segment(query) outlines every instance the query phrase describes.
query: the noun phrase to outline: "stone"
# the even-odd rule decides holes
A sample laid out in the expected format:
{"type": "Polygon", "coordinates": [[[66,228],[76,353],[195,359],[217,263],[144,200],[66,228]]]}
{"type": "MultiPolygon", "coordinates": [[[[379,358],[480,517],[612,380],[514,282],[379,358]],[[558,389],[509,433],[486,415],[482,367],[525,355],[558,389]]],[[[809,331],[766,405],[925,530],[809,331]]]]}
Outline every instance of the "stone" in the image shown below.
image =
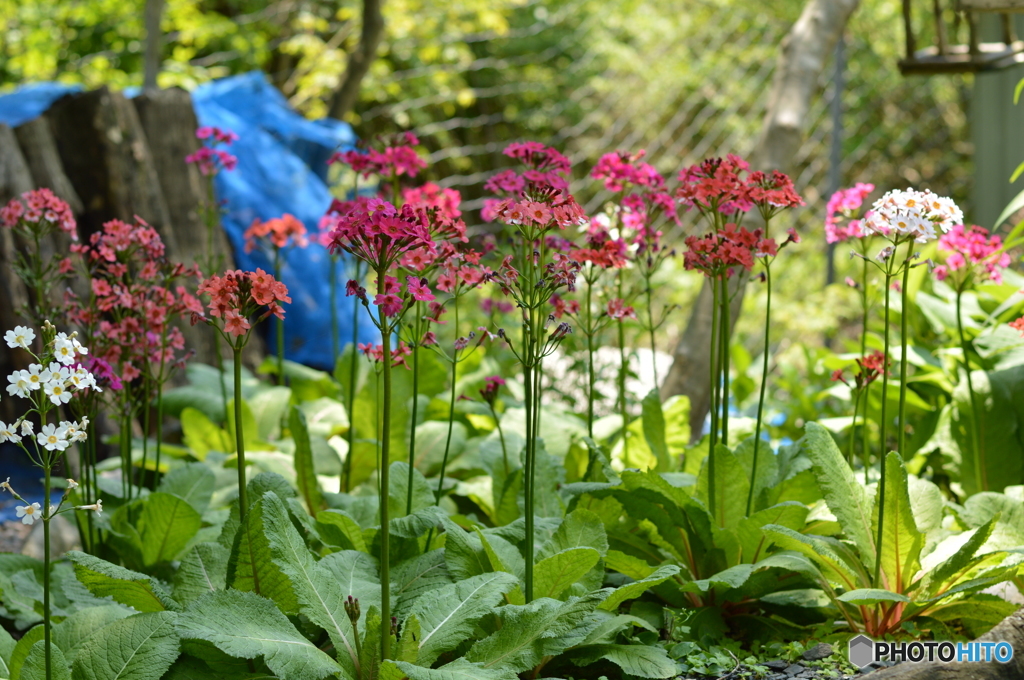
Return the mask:
{"type": "Polygon", "coordinates": [[[789,667],[790,663],[786,661],[780,660],[773,660],[762,664],[774,671],[785,671],[789,667]]]}
{"type": "Polygon", "coordinates": [[[802,658],[809,661],[815,661],[824,659],[830,656],[834,653],[832,646],[826,643],[820,643],[802,653],[802,658]]]}
{"type": "Polygon", "coordinates": [[[805,667],[799,664],[791,664],[784,670],[785,674],[791,677],[799,674],[806,670],[805,667]]]}

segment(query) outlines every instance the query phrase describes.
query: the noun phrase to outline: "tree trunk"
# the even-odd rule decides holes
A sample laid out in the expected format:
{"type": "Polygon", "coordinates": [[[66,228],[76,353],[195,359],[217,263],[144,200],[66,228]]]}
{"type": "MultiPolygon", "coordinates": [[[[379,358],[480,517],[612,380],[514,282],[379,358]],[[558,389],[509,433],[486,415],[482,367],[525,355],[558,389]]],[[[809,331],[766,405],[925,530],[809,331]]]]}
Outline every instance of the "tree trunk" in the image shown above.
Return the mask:
{"type": "Polygon", "coordinates": [[[151,92],[157,89],[157,79],[162,63],[162,50],[163,36],[161,28],[161,21],[164,9],[165,0],[145,0],[144,20],[146,31],[146,37],[144,57],[144,78],[143,91],[151,92]]]}
{"type": "Polygon", "coordinates": [[[376,56],[377,50],[383,36],[384,20],[381,10],[383,0],[363,0],[362,27],[359,44],[349,56],[345,74],[339,87],[331,100],[329,116],[341,120],[350,112],[358,100],[361,84],[376,56]]]}
{"type": "Polygon", "coordinates": [[[82,201],[64,170],[52,132],[46,120],[41,117],[18,126],[14,131],[30,171],[33,184],[37,188],[45,187],[50,189],[60,198],[67,202],[73,214],[78,215],[83,211],[82,201]]]}
{"type": "MultiPolygon", "coordinates": [[[[861,0],[809,0],[801,15],[782,43],[759,143],[750,160],[751,168],[769,171],[775,169],[792,174],[795,156],[802,144],[812,98],[818,90],[819,78],[841,35],[861,0]]],[[[711,336],[712,296],[709,284],[706,280],[692,311],[689,322],[674,352],[674,363],[661,389],[664,398],[678,394],[686,395],[691,401],[690,422],[693,442],[700,438],[710,405],[710,365],[708,360],[711,336]]],[[[739,289],[732,303],[730,318],[734,328],[741,309],[747,277],[732,277],[739,289]]]]}

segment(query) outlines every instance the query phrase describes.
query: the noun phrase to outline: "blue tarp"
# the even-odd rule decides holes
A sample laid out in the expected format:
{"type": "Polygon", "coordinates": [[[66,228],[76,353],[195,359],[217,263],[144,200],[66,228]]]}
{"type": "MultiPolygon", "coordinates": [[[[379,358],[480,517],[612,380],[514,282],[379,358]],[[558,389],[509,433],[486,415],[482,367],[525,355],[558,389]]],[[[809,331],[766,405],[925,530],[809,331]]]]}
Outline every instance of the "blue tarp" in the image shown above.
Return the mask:
{"type": "MultiPolygon", "coordinates": [[[[291,109],[283,96],[258,71],[204,84],[191,93],[199,124],[235,131],[240,138],[229,149],[238,159],[238,169],[218,175],[215,187],[218,199],[225,203],[224,228],[234,248],[237,267],[247,270],[261,268],[272,273],[272,259],[265,252],[244,253],[243,233],[256,218],[267,220],[289,213],[300,219],[311,233],[316,233],[319,221],[333,199],[326,182],[327,160],[334,151],[351,148],[357,139],[349,125],[333,119],[307,120],[291,109]]],[[[282,277],[294,302],[286,307],[285,354],[288,359],[320,368],[331,368],[332,355],[329,306],[330,257],[322,246],[313,244],[304,249],[290,248],[284,256],[282,277]]],[[[14,127],[41,115],[60,97],[81,88],[54,83],[40,83],[21,87],[12,93],[0,96],[0,122],[14,127]]],[[[342,345],[351,338],[352,301],[343,295],[348,268],[342,263],[338,265],[339,296],[339,338],[342,345]]],[[[377,335],[362,309],[361,341],[369,341],[377,335]]],[[[276,351],[274,333],[266,333],[271,352],[276,351]]],[[[267,323],[262,330],[269,331],[272,324],[267,323]]]]}

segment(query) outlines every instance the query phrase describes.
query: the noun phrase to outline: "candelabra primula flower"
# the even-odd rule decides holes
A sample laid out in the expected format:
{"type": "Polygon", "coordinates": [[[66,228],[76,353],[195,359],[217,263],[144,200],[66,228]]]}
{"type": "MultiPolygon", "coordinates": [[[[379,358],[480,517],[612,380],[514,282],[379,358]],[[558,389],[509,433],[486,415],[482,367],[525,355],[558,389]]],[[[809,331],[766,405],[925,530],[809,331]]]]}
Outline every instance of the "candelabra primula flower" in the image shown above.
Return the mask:
{"type": "Polygon", "coordinates": [[[418,154],[414,147],[419,145],[419,139],[409,131],[390,137],[382,137],[379,141],[382,149],[370,149],[365,151],[351,150],[336,153],[328,160],[328,164],[343,163],[347,165],[355,172],[366,178],[376,174],[382,177],[401,176],[415,177],[427,164],[418,154]]]}
{"type": "Polygon", "coordinates": [[[230,145],[239,138],[234,132],[204,125],[196,130],[196,137],[204,142],[204,146],[185,158],[185,163],[197,165],[201,173],[206,176],[214,175],[223,170],[230,171],[235,169],[237,165],[237,157],[218,147],[230,145]]]}
{"type": "Polygon", "coordinates": [[[41,506],[37,501],[29,505],[23,506],[18,506],[15,508],[17,517],[21,519],[22,523],[26,525],[32,525],[36,520],[41,518],[41,506]]]}
{"type": "Polygon", "coordinates": [[[938,252],[947,254],[944,263],[933,268],[937,280],[943,281],[950,277],[956,280],[957,287],[964,285],[974,278],[987,279],[997,284],[1002,282],[1002,270],[1009,266],[1011,259],[1009,255],[1001,250],[1003,246],[1000,236],[992,235],[982,227],[975,225],[968,228],[963,225],[955,225],[950,231],[940,237],[938,243],[938,252]]]}
{"type": "Polygon", "coordinates": [[[284,248],[290,244],[302,248],[306,247],[309,242],[305,225],[293,215],[286,213],[281,217],[263,221],[257,218],[244,233],[245,244],[244,248],[247,253],[255,249],[261,240],[269,240],[272,245],[277,248],[284,248]]]}
{"type": "Polygon", "coordinates": [[[29,349],[30,345],[35,339],[36,335],[33,329],[23,326],[17,326],[12,330],[8,330],[5,335],[5,340],[9,348],[18,348],[29,349]]]}
{"type": "Polygon", "coordinates": [[[0,224],[7,228],[19,228],[42,235],[49,233],[55,228],[66,233],[74,240],[78,240],[77,225],[70,208],[66,202],[56,196],[50,189],[42,188],[23,193],[20,198],[11,199],[0,211],[0,224]]]}
{"type": "Polygon", "coordinates": [[[937,196],[929,190],[920,191],[909,189],[889,191],[874,203],[870,214],[862,221],[862,228],[868,233],[879,233],[895,243],[902,243],[912,239],[920,243],[926,243],[933,240],[937,237],[936,227],[944,233],[948,232],[955,226],[963,223],[963,213],[950,198],[937,196]]]}
{"type": "MultiPolygon", "coordinates": [[[[264,307],[268,308],[259,316],[259,321],[272,315],[284,319],[283,303],[291,303],[287,287],[260,268],[254,272],[228,271],[220,276],[210,276],[200,285],[198,293],[211,296],[208,308],[210,317],[224,319],[224,332],[237,338],[246,335],[251,329],[248,319],[264,307]]],[[[193,323],[204,320],[208,323],[215,323],[211,320],[196,312],[193,312],[193,323]]]]}
{"type": "Polygon", "coordinates": [[[862,220],[855,217],[862,206],[865,199],[876,187],[871,183],[858,183],[853,187],[839,190],[831,196],[827,204],[825,225],[826,239],[827,243],[835,243],[857,238],[862,238],[868,235],[862,227],[862,220]]]}

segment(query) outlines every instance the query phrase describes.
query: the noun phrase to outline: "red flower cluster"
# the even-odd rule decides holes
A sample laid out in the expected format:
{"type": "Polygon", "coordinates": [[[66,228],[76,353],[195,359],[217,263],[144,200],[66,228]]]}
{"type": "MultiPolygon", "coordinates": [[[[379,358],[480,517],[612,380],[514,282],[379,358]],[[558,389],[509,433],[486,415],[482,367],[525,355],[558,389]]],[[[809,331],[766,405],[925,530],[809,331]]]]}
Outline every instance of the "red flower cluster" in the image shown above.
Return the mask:
{"type": "MultiPolygon", "coordinates": [[[[520,174],[513,170],[505,170],[490,178],[484,185],[486,191],[508,197],[513,197],[522,202],[529,196],[533,202],[552,202],[545,198],[538,198],[535,194],[546,196],[562,195],[572,199],[568,192],[568,175],[571,170],[571,165],[568,159],[558,151],[537,142],[511,143],[503,152],[506,156],[520,161],[528,166],[528,170],[520,174]]],[[[507,216],[503,215],[509,206],[499,199],[485,199],[481,217],[487,221],[499,219],[509,224],[518,224],[507,220],[507,216]]],[[[528,210],[529,206],[521,205],[522,210],[528,210]]],[[[579,208],[579,216],[583,214],[579,208]]]]}
{"type": "Polygon", "coordinates": [[[111,375],[127,382],[134,380],[149,366],[180,363],[185,360],[176,353],[184,350],[184,338],[178,329],[170,325],[173,319],[202,309],[202,304],[181,285],[175,286],[175,280],[197,274],[196,269],[169,262],[164,256],[165,249],[159,234],[138,217],[134,225],[115,220],[105,223],[102,231],[92,234],[89,244],[73,244],[71,250],[84,260],[90,283],[91,301],[84,306],[70,289],[64,294],[69,322],[87,330],[93,339],[91,346],[93,356],[116,368],[110,368],[111,375]]]}
{"type": "Polygon", "coordinates": [[[643,149],[635,154],[630,154],[620,151],[603,155],[593,169],[591,173],[591,178],[604,180],[604,185],[607,190],[616,192],[623,191],[630,187],[644,187],[660,191],[665,188],[665,181],[661,174],[651,165],[640,160],[647,154],[643,149]]]}
{"type": "Polygon", "coordinates": [[[976,273],[998,284],[1002,282],[1001,270],[1010,265],[1010,256],[1002,251],[1002,242],[1000,237],[996,235],[989,236],[989,232],[985,228],[975,225],[968,228],[963,225],[957,225],[940,237],[938,243],[938,251],[948,253],[944,264],[935,267],[934,272],[937,279],[941,281],[958,272],[963,274],[965,280],[976,273]]]}
{"type": "MultiPolygon", "coordinates": [[[[858,389],[863,389],[879,378],[887,370],[885,356],[882,352],[876,350],[870,354],[856,360],[859,369],[854,377],[855,384],[851,387],[858,389]]],[[[832,377],[832,381],[841,381],[848,385],[850,384],[844,379],[842,368],[833,372],[832,377]]]]}
{"type": "Polygon", "coordinates": [[[492,206],[492,210],[497,219],[509,225],[528,227],[534,226],[540,227],[542,231],[557,225],[561,229],[569,226],[587,224],[587,219],[582,208],[570,194],[564,192],[551,190],[544,196],[536,197],[542,200],[532,200],[524,194],[519,200],[509,198],[501,200],[492,206]]]}
{"type": "Polygon", "coordinates": [[[723,229],[703,237],[689,236],[685,240],[688,250],[684,255],[684,265],[686,270],[699,270],[709,277],[724,274],[731,277],[734,267],[741,266],[750,272],[757,257],[767,256],[775,257],[778,247],[773,239],[763,239],[761,228],[751,231],[728,222],[723,229]]]}
{"type": "Polygon", "coordinates": [[[443,188],[432,182],[429,182],[420,187],[403,189],[403,197],[404,203],[409,204],[416,209],[436,209],[440,217],[448,221],[458,220],[463,215],[460,209],[461,195],[457,190],[449,188],[443,188]]]}
{"type": "MultiPolygon", "coordinates": [[[[279,303],[291,303],[287,287],[259,268],[254,272],[246,272],[239,270],[225,272],[223,276],[212,276],[204,281],[199,287],[198,293],[210,295],[211,299],[208,305],[210,316],[223,319],[225,332],[236,337],[247,335],[251,328],[248,318],[257,312],[260,307],[269,307],[256,322],[267,318],[272,314],[284,320],[284,311],[279,303]]],[[[193,324],[202,319],[213,325],[213,320],[204,318],[202,312],[192,311],[193,324]]]]}
{"type": "Polygon", "coordinates": [[[411,206],[404,206],[400,212],[391,203],[378,198],[348,206],[349,211],[344,213],[333,213],[326,216],[332,221],[329,248],[333,254],[343,250],[370,264],[373,269],[388,269],[407,252],[416,248],[425,247],[433,252],[435,246],[427,225],[411,206]]]}
{"type": "Polygon", "coordinates": [[[222,149],[216,148],[220,145],[228,146],[239,138],[234,132],[213,127],[205,126],[197,129],[196,137],[205,142],[203,146],[195,152],[186,156],[185,163],[196,163],[202,175],[214,175],[222,169],[229,171],[234,170],[237,165],[237,157],[222,149]]]}
{"type": "Polygon", "coordinates": [[[384,148],[380,150],[371,149],[365,152],[354,150],[336,153],[329,159],[328,164],[343,163],[350,166],[354,172],[359,173],[365,178],[375,174],[385,178],[393,175],[414,177],[428,164],[419,157],[414,147],[420,144],[418,138],[411,133],[407,132],[388,140],[384,140],[384,148]]]}
{"type": "Polygon", "coordinates": [[[1008,325],[1012,328],[1020,332],[1024,335],[1024,317],[1021,317],[1010,323],[1008,325]]]}
{"type": "Polygon", "coordinates": [[[724,159],[719,158],[709,159],[681,171],[679,175],[680,186],[675,194],[685,206],[696,208],[703,213],[717,213],[727,214],[747,212],[757,206],[768,218],[780,210],[804,204],[788,176],[778,171],[770,173],[754,172],[744,178],[743,173],[749,172],[749,164],[741,158],[731,154],[724,159]]]}
{"type": "Polygon", "coordinates": [[[485,402],[493,407],[497,397],[500,387],[506,384],[505,380],[498,376],[485,377],[485,386],[479,391],[485,402]]]}
{"type": "MultiPolygon", "coordinates": [[[[391,350],[391,355],[392,367],[404,366],[408,370],[411,368],[405,359],[412,354],[412,349],[405,342],[400,341],[397,347],[391,350]]],[[[379,344],[365,343],[359,343],[357,346],[358,350],[377,363],[383,362],[383,346],[379,344]]]]}
{"type": "Polygon", "coordinates": [[[291,239],[293,244],[299,247],[304,247],[308,246],[307,231],[305,225],[293,215],[285,213],[282,217],[268,220],[264,222],[257,218],[244,233],[245,245],[245,252],[250,253],[257,245],[259,239],[267,239],[278,249],[286,247],[291,239]]]}
{"type": "Polygon", "coordinates": [[[0,210],[0,223],[7,228],[14,228],[20,224],[33,231],[41,229],[46,233],[54,227],[68,234],[74,241],[78,240],[76,221],[67,203],[56,196],[47,187],[23,193],[21,197],[12,199],[0,210]]]}

